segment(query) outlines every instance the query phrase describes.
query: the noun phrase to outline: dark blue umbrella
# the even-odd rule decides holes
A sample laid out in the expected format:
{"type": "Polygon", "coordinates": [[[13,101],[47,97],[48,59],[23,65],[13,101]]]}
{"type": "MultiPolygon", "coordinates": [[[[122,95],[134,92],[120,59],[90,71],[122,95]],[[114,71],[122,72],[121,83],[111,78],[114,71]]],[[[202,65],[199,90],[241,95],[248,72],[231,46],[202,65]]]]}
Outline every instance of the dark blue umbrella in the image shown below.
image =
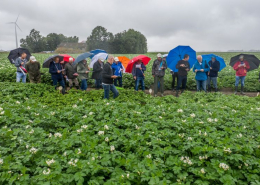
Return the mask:
{"type": "Polygon", "coordinates": [[[220,66],[220,70],[218,71],[220,71],[226,67],[226,64],[223,58],[214,54],[204,54],[206,55],[202,55],[202,58],[204,62],[205,60],[208,64],[212,59],[212,57],[215,57],[218,62],[219,60],[220,66]]]}
{"type": "Polygon", "coordinates": [[[168,55],[166,59],[167,61],[168,66],[172,71],[177,72],[178,72],[178,69],[176,69],[176,65],[180,60],[184,59],[184,55],[187,54],[188,54],[190,58],[189,59],[190,68],[192,68],[192,67],[197,60],[196,57],[196,52],[189,46],[177,46],[177,47],[171,50],[168,55]]]}
{"type": "Polygon", "coordinates": [[[89,57],[92,59],[96,54],[103,53],[107,53],[105,50],[97,49],[95,50],[90,51],[90,53],[93,53],[93,56],[89,57]]]}
{"type": "Polygon", "coordinates": [[[88,52],[84,53],[83,53],[78,56],[75,60],[73,64],[75,65],[81,61],[84,60],[89,57],[93,56],[93,54],[88,52]]]}
{"type": "Polygon", "coordinates": [[[28,62],[31,55],[28,49],[24,48],[16,48],[18,49],[11,50],[8,56],[8,58],[12,65],[13,63],[14,65],[15,60],[19,57],[20,57],[23,52],[25,52],[27,54],[26,58],[28,62]]]}
{"type": "Polygon", "coordinates": [[[53,59],[57,57],[59,58],[59,61],[63,61],[63,59],[64,57],[60,55],[53,55],[51,56],[44,61],[42,66],[44,67],[42,68],[49,68],[50,63],[55,60],[53,59]]]}

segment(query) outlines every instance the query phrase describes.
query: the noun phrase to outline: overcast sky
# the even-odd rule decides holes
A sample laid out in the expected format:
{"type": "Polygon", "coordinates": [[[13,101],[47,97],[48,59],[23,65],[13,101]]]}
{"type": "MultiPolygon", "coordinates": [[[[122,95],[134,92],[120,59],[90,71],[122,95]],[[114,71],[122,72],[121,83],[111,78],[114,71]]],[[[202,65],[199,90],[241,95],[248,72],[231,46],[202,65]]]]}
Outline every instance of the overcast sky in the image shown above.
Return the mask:
{"type": "Polygon", "coordinates": [[[18,14],[20,13],[18,24],[22,30],[22,32],[18,30],[18,40],[26,37],[33,28],[39,31],[45,37],[49,32],[62,33],[67,36],[78,36],[80,41],[85,40],[90,34],[93,28],[100,25],[105,27],[109,32],[116,33],[132,28],[139,31],[145,35],[147,39],[149,51],[168,51],[178,45],[189,45],[197,51],[202,51],[242,49],[246,50],[253,49],[260,49],[260,0],[0,0],[0,49],[9,50],[15,48],[15,39],[14,26],[6,23],[16,20],[18,14]]]}

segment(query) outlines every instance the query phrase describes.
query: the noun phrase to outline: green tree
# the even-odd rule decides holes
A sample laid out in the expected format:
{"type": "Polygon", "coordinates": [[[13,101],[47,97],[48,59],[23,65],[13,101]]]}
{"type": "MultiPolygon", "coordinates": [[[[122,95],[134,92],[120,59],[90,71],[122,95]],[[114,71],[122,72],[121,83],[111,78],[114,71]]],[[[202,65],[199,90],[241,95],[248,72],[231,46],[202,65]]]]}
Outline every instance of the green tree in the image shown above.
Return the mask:
{"type": "Polygon", "coordinates": [[[30,34],[24,39],[22,39],[20,40],[21,46],[22,47],[29,49],[32,52],[39,52],[43,51],[46,47],[46,42],[45,38],[40,35],[40,32],[34,29],[33,28],[30,32],[30,34]]]}
{"type": "Polygon", "coordinates": [[[86,44],[87,42],[87,49],[89,50],[98,49],[102,49],[108,51],[106,52],[110,52],[112,51],[112,47],[111,49],[110,45],[112,42],[114,37],[112,33],[106,31],[108,30],[101,26],[98,26],[93,29],[91,34],[87,39],[86,44]]]}
{"type": "Polygon", "coordinates": [[[46,50],[50,51],[54,51],[57,47],[62,41],[62,37],[58,34],[56,33],[51,33],[47,35],[46,38],[46,43],[47,47],[46,45],[46,50]]]}

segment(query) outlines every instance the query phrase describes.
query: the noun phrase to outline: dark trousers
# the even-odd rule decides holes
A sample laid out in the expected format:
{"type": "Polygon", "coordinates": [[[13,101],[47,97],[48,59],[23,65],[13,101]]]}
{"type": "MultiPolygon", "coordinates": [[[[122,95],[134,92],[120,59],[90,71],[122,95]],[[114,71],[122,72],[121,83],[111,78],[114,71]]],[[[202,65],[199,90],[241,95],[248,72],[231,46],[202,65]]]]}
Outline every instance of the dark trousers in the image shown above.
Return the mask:
{"type": "Polygon", "coordinates": [[[182,86],[182,88],[181,88],[183,92],[186,88],[187,80],[187,76],[178,76],[177,91],[180,90],[181,84],[182,86]]]}
{"type": "Polygon", "coordinates": [[[172,73],[172,89],[175,89],[175,80],[177,85],[178,83],[178,73],[176,72],[175,71],[173,75],[172,73]]]}
{"type": "Polygon", "coordinates": [[[64,88],[65,88],[65,84],[63,78],[58,78],[60,79],[56,78],[54,79],[53,80],[53,85],[55,86],[55,90],[57,87],[58,81],[60,85],[64,88]]]}
{"type": "Polygon", "coordinates": [[[98,89],[102,88],[102,80],[100,79],[96,79],[95,83],[96,89],[98,89]]]}
{"type": "Polygon", "coordinates": [[[118,83],[116,82],[119,82],[119,87],[122,87],[122,77],[117,77],[119,78],[114,79],[114,85],[117,86],[118,86],[118,83]]]}
{"type": "Polygon", "coordinates": [[[154,94],[157,95],[158,91],[159,88],[160,90],[160,91],[163,95],[164,91],[164,77],[162,76],[163,77],[159,76],[155,76],[154,79],[154,85],[155,83],[154,88],[154,94]],[[158,87],[158,83],[160,83],[160,88],[158,87]]]}

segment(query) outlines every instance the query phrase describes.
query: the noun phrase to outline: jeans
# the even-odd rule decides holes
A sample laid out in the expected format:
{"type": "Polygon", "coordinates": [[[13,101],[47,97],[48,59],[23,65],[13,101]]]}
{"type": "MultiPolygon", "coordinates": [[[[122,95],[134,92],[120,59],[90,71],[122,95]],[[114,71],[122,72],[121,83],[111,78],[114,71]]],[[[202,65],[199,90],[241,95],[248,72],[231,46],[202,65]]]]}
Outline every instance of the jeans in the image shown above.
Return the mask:
{"type": "Polygon", "coordinates": [[[154,88],[154,94],[156,95],[158,93],[158,89],[160,89],[160,91],[163,95],[164,91],[164,77],[162,76],[155,76],[154,79],[154,85],[155,83],[154,88]],[[157,84],[160,83],[160,86],[157,84]]]}
{"type": "Polygon", "coordinates": [[[176,80],[178,85],[178,73],[176,72],[175,71],[173,75],[172,73],[172,89],[176,88],[175,87],[175,78],[176,80]]]}
{"type": "Polygon", "coordinates": [[[202,90],[206,92],[206,88],[207,80],[196,80],[197,87],[197,91],[201,91],[201,86],[202,88],[202,90]]]}
{"type": "Polygon", "coordinates": [[[119,93],[115,86],[113,84],[109,85],[102,84],[104,85],[101,86],[103,86],[104,92],[104,99],[109,99],[109,95],[110,91],[111,90],[114,95],[113,96],[114,99],[119,96],[119,93]]]}
{"type": "Polygon", "coordinates": [[[145,90],[144,77],[137,77],[135,83],[135,90],[138,91],[139,87],[139,83],[141,83],[142,90],[144,91],[145,90]]]}
{"type": "Polygon", "coordinates": [[[119,82],[119,87],[122,87],[122,77],[117,77],[119,78],[114,79],[114,85],[117,86],[118,86],[118,83],[116,82],[119,82]]]}
{"type": "Polygon", "coordinates": [[[95,82],[96,89],[100,89],[102,86],[102,80],[100,79],[96,79],[95,82]]]}
{"type": "Polygon", "coordinates": [[[208,87],[211,88],[211,80],[213,84],[213,86],[216,90],[218,88],[217,85],[217,77],[210,77],[209,75],[208,79],[207,84],[208,82],[208,87]]]}
{"type": "Polygon", "coordinates": [[[177,86],[177,91],[180,90],[180,86],[182,85],[182,88],[181,88],[183,92],[186,88],[187,80],[187,76],[178,76],[178,80],[177,83],[178,81],[177,86]]]}
{"type": "Polygon", "coordinates": [[[53,80],[53,86],[54,84],[56,90],[57,86],[58,81],[60,85],[64,88],[65,88],[65,84],[63,78],[57,79],[56,77],[55,79],[51,79],[53,80]]]}
{"type": "Polygon", "coordinates": [[[16,72],[16,82],[20,82],[21,78],[22,80],[23,81],[21,82],[26,83],[26,74],[24,74],[21,72],[16,72]]]}
{"type": "Polygon", "coordinates": [[[240,79],[241,81],[241,86],[243,86],[244,88],[245,82],[245,76],[236,76],[236,79],[235,86],[238,86],[239,84],[240,79]]]}
{"type": "Polygon", "coordinates": [[[87,90],[87,79],[82,79],[81,82],[81,90],[87,90]]]}

